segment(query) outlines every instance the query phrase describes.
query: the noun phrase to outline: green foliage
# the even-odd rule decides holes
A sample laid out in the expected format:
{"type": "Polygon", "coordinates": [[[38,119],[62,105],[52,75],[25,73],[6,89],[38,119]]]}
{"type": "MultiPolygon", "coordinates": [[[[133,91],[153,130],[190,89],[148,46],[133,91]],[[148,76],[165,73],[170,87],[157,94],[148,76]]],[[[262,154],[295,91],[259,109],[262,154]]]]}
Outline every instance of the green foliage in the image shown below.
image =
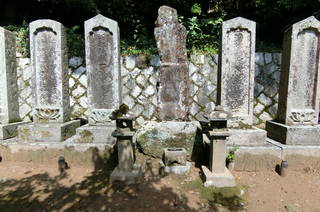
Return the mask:
{"type": "Polygon", "coordinates": [[[5,27],[5,28],[10,31],[15,32],[17,36],[16,39],[16,44],[17,52],[21,54],[22,57],[28,57],[29,55],[29,31],[28,24],[24,21],[21,26],[9,25],[5,27]]]}
{"type": "Polygon", "coordinates": [[[234,145],[228,153],[227,156],[226,160],[229,162],[235,161],[234,160],[235,156],[235,152],[237,151],[239,147],[234,145]]]}
{"type": "Polygon", "coordinates": [[[79,32],[80,28],[81,27],[77,25],[70,28],[67,28],[66,33],[67,31],[67,39],[68,53],[69,57],[74,56],[84,57],[84,39],[82,33],[79,32]]]}
{"type": "Polygon", "coordinates": [[[193,15],[192,17],[186,18],[182,16],[179,17],[179,21],[186,26],[187,32],[187,48],[189,49],[189,53],[194,54],[198,53],[205,54],[213,54],[217,53],[219,44],[219,35],[221,24],[223,21],[223,17],[213,17],[208,12],[203,14],[201,9],[200,4],[196,3],[191,7],[191,11],[193,15]]]}

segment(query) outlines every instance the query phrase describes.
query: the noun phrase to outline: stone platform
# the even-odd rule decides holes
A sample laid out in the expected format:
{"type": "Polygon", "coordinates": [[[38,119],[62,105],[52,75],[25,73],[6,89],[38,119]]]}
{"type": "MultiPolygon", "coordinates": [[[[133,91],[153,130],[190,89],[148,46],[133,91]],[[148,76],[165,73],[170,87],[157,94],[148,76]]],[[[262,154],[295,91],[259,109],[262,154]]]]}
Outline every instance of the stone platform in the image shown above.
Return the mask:
{"type": "Polygon", "coordinates": [[[268,137],[284,144],[295,145],[320,145],[320,125],[295,125],[291,126],[280,123],[273,121],[267,121],[266,124],[266,128],[268,137]]]}
{"type": "Polygon", "coordinates": [[[84,143],[105,143],[113,145],[115,145],[116,141],[116,140],[117,139],[112,136],[112,132],[116,129],[115,124],[113,125],[91,125],[87,124],[76,129],[76,135],[75,142],[84,143]]]}
{"type": "Polygon", "coordinates": [[[231,173],[226,167],[225,170],[223,173],[214,173],[210,171],[207,167],[203,166],[201,166],[205,180],[204,178],[204,186],[207,187],[211,186],[220,187],[232,187],[236,186],[235,179],[233,175],[231,173]]]}
{"type": "Polygon", "coordinates": [[[2,163],[11,162],[25,162],[45,164],[47,163],[56,164],[59,156],[64,156],[66,160],[71,166],[74,164],[86,166],[90,167],[91,166],[97,167],[99,163],[104,163],[110,159],[114,154],[114,147],[104,144],[81,144],[72,142],[72,139],[68,139],[67,141],[63,142],[21,142],[16,138],[12,138],[7,140],[0,142],[0,154],[2,158],[2,163]]]}
{"type": "Polygon", "coordinates": [[[143,175],[142,170],[140,165],[136,164],[135,163],[131,171],[128,171],[122,170],[117,166],[113,171],[110,176],[110,180],[111,182],[120,181],[124,182],[127,184],[136,184],[140,182],[142,178],[143,175]]]}
{"type": "Polygon", "coordinates": [[[18,122],[6,124],[0,124],[0,140],[3,140],[8,139],[14,137],[18,135],[18,131],[17,129],[19,125],[23,125],[29,123],[28,121],[21,121],[23,122],[18,122]]]}
{"type": "Polygon", "coordinates": [[[255,127],[248,129],[244,129],[230,128],[228,129],[230,133],[230,137],[228,137],[227,145],[242,145],[247,146],[264,145],[266,144],[267,132],[264,130],[255,127]]]}
{"type": "Polygon", "coordinates": [[[18,129],[18,139],[22,141],[29,142],[61,142],[69,138],[74,135],[75,135],[76,131],[76,128],[80,127],[80,120],[73,120],[68,122],[62,123],[32,123],[24,125],[19,126],[18,129]]]}

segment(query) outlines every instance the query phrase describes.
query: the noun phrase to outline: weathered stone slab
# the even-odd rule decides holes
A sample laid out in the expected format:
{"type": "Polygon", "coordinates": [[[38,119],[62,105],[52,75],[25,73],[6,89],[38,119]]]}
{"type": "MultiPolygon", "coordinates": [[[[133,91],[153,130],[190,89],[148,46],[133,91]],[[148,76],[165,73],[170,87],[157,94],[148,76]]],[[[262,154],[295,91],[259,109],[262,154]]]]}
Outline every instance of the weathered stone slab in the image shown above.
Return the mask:
{"type": "Polygon", "coordinates": [[[187,152],[187,159],[190,159],[196,140],[197,132],[199,126],[197,122],[189,122],[167,121],[161,122],[149,121],[137,131],[137,142],[142,151],[146,154],[158,158],[162,158],[164,148],[185,148],[187,152]]]}
{"type": "Polygon", "coordinates": [[[230,134],[230,137],[228,137],[227,145],[251,146],[258,145],[266,145],[267,133],[265,130],[254,127],[251,128],[247,129],[230,128],[229,130],[230,134]]]}
{"type": "Polygon", "coordinates": [[[17,129],[19,125],[30,123],[27,121],[23,121],[25,122],[17,122],[6,124],[0,124],[0,140],[8,139],[14,137],[15,137],[19,134],[18,133],[17,129]]]}
{"type": "Polygon", "coordinates": [[[116,142],[116,139],[112,136],[112,132],[116,129],[116,127],[111,125],[93,125],[87,124],[76,129],[76,136],[75,142],[84,143],[107,143],[112,146],[114,146],[116,142]]]}
{"type": "Polygon", "coordinates": [[[16,61],[16,35],[13,33],[4,29],[4,28],[0,27],[0,124],[6,124],[20,121],[19,113],[18,94],[17,78],[16,61]]]}
{"type": "Polygon", "coordinates": [[[20,125],[18,128],[18,138],[20,141],[31,142],[61,142],[69,138],[75,134],[76,132],[76,127],[77,129],[80,125],[80,120],[74,120],[69,122],[61,123],[33,123],[24,125],[20,125]]]}
{"type": "Polygon", "coordinates": [[[118,23],[115,21],[105,17],[99,14],[85,22],[85,37],[86,59],[86,64],[88,79],[88,92],[89,120],[89,124],[99,125],[108,123],[111,121],[109,117],[112,111],[120,107],[121,101],[121,89],[120,60],[120,44],[118,23]]]}
{"type": "Polygon", "coordinates": [[[186,28],[178,22],[177,10],[166,6],[163,6],[159,8],[154,34],[161,60],[159,73],[158,102],[158,111],[160,120],[188,120],[189,108],[189,85],[188,60],[186,46],[186,28]]]}
{"type": "Polygon", "coordinates": [[[222,29],[221,50],[219,53],[218,87],[217,105],[221,105],[227,108],[232,114],[232,118],[229,122],[233,122],[237,123],[241,122],[245,124],[252,125],[253,119],[254,78],[255,56],[255,39],[256,31],[255,29],[256,25],[254,21],[251,21],[241,17],[238,17],[222,23],[222,29]]]}
{"type": "Polygon", "coordinates": [[[206,187],[214,186],[215,187],[232,187],[236,186],[235,179],[233,175],[231,173],[227,168],[224,168],[224,172],[211,172],[207,167],[203,166],[201,166],[205,180],[204,185],[206,187]]]}
{"type": "Polygon", "coordinates": [[[320,145],[320,125],[293,125],[291,126],[273,121],[267,121],[266,124],[267,135],[271,138],[284,144],[293,145],[320,145]]]}
{"type": "MultiPolygon", "coordinates": [[[[278,108],[276,121],[288,125],[311,125],[318,124],[320,83],[319,82],[319,73],[320,33],[320,22],[314,17],[312,16],[292,25],[289,29],[285,31],[284,36],[281,70],[278,108]]],[[[300,142],[308,142],[307,140],[300,142]]]]}
{"type": "Polygon", "coordinates": [[[68,121],[70,118],[69,99],[68,72],[68,64],[67,49],[65,29],[61,23],[51,20],[38,20],[30,23],[29,27],[30,31],[30,47],[33,76],[33,90],[34,102],[33,117],[35,122],[56,122],[60,123],[68,121]]]}

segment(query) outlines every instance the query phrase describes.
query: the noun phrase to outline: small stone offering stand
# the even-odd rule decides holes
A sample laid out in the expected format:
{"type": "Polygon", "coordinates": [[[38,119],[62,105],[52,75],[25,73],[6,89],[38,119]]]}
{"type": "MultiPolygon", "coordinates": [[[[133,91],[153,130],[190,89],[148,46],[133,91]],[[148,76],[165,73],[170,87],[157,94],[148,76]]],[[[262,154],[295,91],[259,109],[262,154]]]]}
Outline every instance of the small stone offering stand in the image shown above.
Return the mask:
{"type": "Polygon", "coordinates": [[[111,174],[110,178],[111,182],[118,181],[123,181],[127,184],[134,184],[139,183],[142,176],[142,171],[141,166],[135,163],[135,155],[136,135],[135,137],[136,131],[133,127],[133,123],[134,117],[128,114],[124,115],[116,116],[110,118],[116,120],[116,130],[111,135],[117,139],[117,144],[116,142],[118,153],[118,165],[111,174]]]}
{"type": "Polygon", "coordinates": [[[205,166],[201,166],[205,181],[204,184],[205,187],[213,186],[218,187],[232,187],[236,185],[235,180],[233,176],[230,171],[226,167],[226,150],[227,150],[226,146],[227,140],[230,135],[230,133],[227,127],[227,121],[228,113],[223,110],[219,105],[215,110],[210,116],[209,120],[204,120],[201,124],[205,126],[206,129],[210,129],[208,132],[210,140],[210,153],[209,168],[205,166]]]}

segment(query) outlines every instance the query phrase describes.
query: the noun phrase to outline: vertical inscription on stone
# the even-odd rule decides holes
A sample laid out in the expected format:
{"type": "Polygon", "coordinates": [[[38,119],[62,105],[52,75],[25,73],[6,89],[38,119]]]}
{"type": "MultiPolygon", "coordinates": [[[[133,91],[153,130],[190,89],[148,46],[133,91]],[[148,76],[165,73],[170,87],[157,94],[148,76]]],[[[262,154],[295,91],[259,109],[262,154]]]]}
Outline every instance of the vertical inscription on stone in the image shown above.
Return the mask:
{"type": "Polygon", "coordinates": [[[254,80],[255,34],[255,22],[239,17],[223,22],[222,27],[221,50],[219,54],[218,91],[218,96],[217,103],[225,107],[232,112],[233,119],[230,126],[236,126],[241,122],[252,126],[253,116],[253,98],[254,80]]]}
{"type": "Polygon", "coordinates": [[[52,20],[45,19],[43,20],[38,20],[30,23],[30,46],[31,60],[33,75],[32,79],[33,89],[32,91],[35,105],[33,109],[33,117],[35,122],[64,122],[69,121],[70,116],[69,93],[69,88],[67,76],[68,70],[67,62],[68,58],[67,52],[66,37],[64,28],[62,24],[52,20]]]}
{"type": "Polygon", "coordinates": [[[41,29],[36,33],[35,40],[35,54],[38,56],[35,58],[36,68],[36,79],[39,84],[39,89],[37,93],[37,99],[39,104],[43,106],[53,106],[59,104],[59,100],[61,95],[61,91],[58,87],[58,83],[61,83],[59,73],[57,73],[55,61],[56,57],[56,34],[52,30],[46,29],[41,29]]]}
{"type": "Polygon", "coordinates": [[[249,108],[248,110],[250,99],[250,90],[248,80],[250,77],[250,40],[251,34],[247,31],[240,29],[235,29],[228,32],[227,38],[229,47],[235,47],[232,49],[230,49],[229,61],[228,66],[228,70],[226,75],[229,81],[225,84],[228,95],[227,96],[226,106],[234,112],[245,115],[249,115],[249,108]]]}
{"type": "Polygon", "coordinates": [[[186,46],[186,28],[178,22],[177,13],[175,9],[165,6],[159,8],[154,34],[161,59],[161,62],[159,75],[158,100],[158,104],[159,120],[188,120],[189,108],[189,85],[188,62],[186,46]]]}
{"type": "Polygon", "coordinates": [[[289,125],[303,125],[318,124],[319,104],[319,71],[320,49],[320,22],[312,16],[293,25],[285,33],[284,38],[283,52],[281,70],[281,75],[279,93],[279,108],[277,114],[277,121],[289,125]]]}
{"type": "Polygon", "coordinates": [[[113,36],[111,32],[104,28],[95,28],[90,34],[89,38],[91,70],[89,75],[91,94],[91,101],[92,107],[97,109],[112,108],[116,108],[113,94],[115,91],[113,87],[113,71],[114,67],[113,54],[113,36]]]}

